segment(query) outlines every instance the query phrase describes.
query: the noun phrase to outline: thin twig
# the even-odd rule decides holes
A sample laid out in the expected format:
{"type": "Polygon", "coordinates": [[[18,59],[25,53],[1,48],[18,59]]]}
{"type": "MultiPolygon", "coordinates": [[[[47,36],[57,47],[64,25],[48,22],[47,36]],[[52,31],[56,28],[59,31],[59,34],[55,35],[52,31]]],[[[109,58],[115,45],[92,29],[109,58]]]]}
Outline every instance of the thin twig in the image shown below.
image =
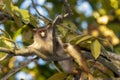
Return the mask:
{"type": "Polygon", "coordinates": [[[58,72],[63,72],[56,66],[54,61],[52,61],[52,64],[54,67],[58,72]]]}
{"type": "Polygon", "coordinates": [[[69,5],[68,0],[63,0],[66,12],[70,14],[68,15],[71,16],[73,15],[72,11],[70,7],[70,3],[69,5]]]}
{"type": "Polygon", "coordinates": [[[2,80],[6,80],[11,76],[17,72],[25,67],[30,63],[37,60],[39,58],[34,58],[34,59],[26,61],[26,62],[23,63],[25,64],[18,65],[20,66],[13,69],[9,72],[2,78],[0,79],[2,80]]]}
{"type": "Polygon", "coordinates": [[[34,8],[38,14],[39,16],[43,18],[49,22],[51,22],[53,21],[49,19],[42,15],[37,9],[33,0],[32,0],[32,4],[34,8]]]}

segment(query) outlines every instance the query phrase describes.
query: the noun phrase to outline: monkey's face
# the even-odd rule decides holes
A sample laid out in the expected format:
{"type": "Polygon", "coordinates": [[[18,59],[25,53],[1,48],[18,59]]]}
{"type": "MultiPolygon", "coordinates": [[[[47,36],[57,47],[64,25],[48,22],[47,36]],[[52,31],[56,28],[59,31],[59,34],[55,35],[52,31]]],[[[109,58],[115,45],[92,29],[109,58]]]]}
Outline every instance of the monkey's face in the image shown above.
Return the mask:
{"type": "Polygon", "coordinates": [[[37,29],[35,29],[33,30],[34,34],[34,40],[35,38],[46,39],[48,35],[48,31],[46,27],[41,27],[37,29]]]}
{"type": "Polygon", "coordinates": [[[48,37],[47,36],[47,30],[46,29],[42,29],[38,31],[38,33],[39,37],[44,38],[48,37]]]}
{"type": "Polygon", "coordinates": [[[38,32],[37,30],[36,35],[40,36],[38,37],[44,40],[52,40],[52,30],[48,29],[49,28],[45,28],[43,29],[38,29],[38,32]]]}
{"type": "Polygon", "coordinates": [[[46,43],[45,41],[47,40],[48,41],[52,41],[52,28],[49,26],[45,27],[41,27],[37,29],[35,29],[33,30],[34,34],[34,41],[38,42],[43,41],[46,43]]]}

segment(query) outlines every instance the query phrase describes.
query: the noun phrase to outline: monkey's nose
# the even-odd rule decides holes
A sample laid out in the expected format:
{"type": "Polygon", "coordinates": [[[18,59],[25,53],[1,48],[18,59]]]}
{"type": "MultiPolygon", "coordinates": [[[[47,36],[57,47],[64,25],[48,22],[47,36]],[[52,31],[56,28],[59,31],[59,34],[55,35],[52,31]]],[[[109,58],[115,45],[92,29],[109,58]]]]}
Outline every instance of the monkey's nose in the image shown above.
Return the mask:
{"type": "Polygon", "coordinates": [[[46,38],[47,37],[46,32],[42,31],[40,34],[41,38],[46,38]]]}

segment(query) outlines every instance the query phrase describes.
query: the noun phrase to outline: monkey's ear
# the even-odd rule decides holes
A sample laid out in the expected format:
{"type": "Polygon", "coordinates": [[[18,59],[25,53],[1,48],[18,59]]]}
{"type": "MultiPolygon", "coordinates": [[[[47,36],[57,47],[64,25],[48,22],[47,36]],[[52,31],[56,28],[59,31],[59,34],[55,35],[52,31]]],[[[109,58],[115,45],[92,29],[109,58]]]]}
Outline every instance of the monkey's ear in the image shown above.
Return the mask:
{"type": "Polygon", "coordinates": [[[36,34],[37,29],[35,28],[32,30],[34,34],[35,32],[36,34]]]}
{"type": "Polygon", "coordinates": [[[47,29],[53,29],[52,24],[50,22],[47,26],[47,29]]]}
{"type": "Polygon", "coordinates": [[[50,25],[48,25],[48,29],[52,29],[54,28],[50,25]]]}

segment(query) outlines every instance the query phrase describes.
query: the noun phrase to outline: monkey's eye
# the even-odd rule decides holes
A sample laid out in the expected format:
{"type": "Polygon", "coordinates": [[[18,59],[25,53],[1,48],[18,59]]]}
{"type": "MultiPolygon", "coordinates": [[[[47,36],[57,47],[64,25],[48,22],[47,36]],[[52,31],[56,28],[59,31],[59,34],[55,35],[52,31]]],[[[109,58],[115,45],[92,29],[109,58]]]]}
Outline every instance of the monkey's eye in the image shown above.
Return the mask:
{"type": "Polygon", "coordinates": [[[45,30],[41,30],[43,31],[39,31],[39,34],[41,38],[43,38],[47,37],[47,31],[45,30]]]}

